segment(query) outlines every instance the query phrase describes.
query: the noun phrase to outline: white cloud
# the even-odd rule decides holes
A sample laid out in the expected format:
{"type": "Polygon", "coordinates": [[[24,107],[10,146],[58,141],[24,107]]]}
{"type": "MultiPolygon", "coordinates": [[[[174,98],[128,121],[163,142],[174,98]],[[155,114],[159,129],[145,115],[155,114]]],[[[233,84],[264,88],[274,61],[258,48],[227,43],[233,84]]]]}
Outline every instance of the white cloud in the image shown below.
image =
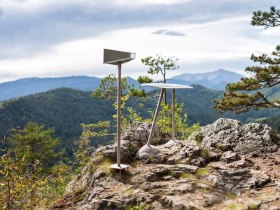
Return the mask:
{"type": "Polygon", "coordinates": [[[60,1],[54,0],[0,0],[0,6],[6,11],[6,15],[10,15],[14,14],[19,11],[32,12],[44,11],[50,8],[59,7],[63,7],[66,5],[86,5],[93,9],[97,7],[99,8],[102,7],[104,8],[114,6],[118,6],[127,8],[132,7],[146,6],[153,5],[170,5],[187,3],[193,0],[152,0],[154,1],[148,0],[132,0],[134,1],[128,0],[86,0],[58,0],[60,1]]]}
{"type": "Polygon", "coordinates": [[[262,35],[271,36],[278,36],[279,38],[280,34],[280,27],[275,27],[277,28],[269,28],[263,31],[262,34],[262,35]]]}
{"type": "Polygon", "coordinates": [[[150,5],[148,4],[153,5],[153,4],[156,5],[165,5],[180,4],[189,2],[192,0],[132,0],[134,1],[128,0],[117,0],[116,2],[117,4],[126,5],[144,5],[142,4],[150,5]]]}
{"type": "Polygon", "coordinates": [[[162,29],[158,30],[152,33],[154,34],[163,35],[178,36],[186,36],[183,32],[170,30],[165,29],[162,29]]]}
{"type": "Polygon", "coordinates": [[[194,71],[207,71],[223,67],[233,70],[243,69],[248,63],[251,53],[271,52],[278,43],[279,29],[264,30],[250,26],[251,12],[258,9],[268,9],[272,4],[273,0],[262,1],[246,0],[207,0],[137,0],[133,1],[123,0],[0,0],[0,29],[0,48],[5,50],[0,51],[0,81],[8,80],[21,77],[43,76],[88,75],[103,76],[114,71],[114,67],[102,64],[102,58],[103,48],[110,48],[136,52],[138,56],[136,60],[125,65],[124,74],[138,75],[148,70],[140,63],[140,58],[158,53],[178,57],[182,67],[179,73],[190,68],[194,71]],[[178,35],[182,36],[160,36],[152,33],[161,29],[167,29],[163,34],[178,35]]]}
{"type": "Polygon", "coordinates": [[[5,60],[0,61],[0,72],[8,70],[14,72],[17,77],[48,76],[82,75],[103,76],[116,71],[116,67],[109,65],[103,65],[103,49],[106,48],[136,52],[137,59],[126,64],[123,68],[123,74],[135,77],[146,72],[147,68],[140,62],[140,58],[160,53],[169,56],[175,56],[179,58],[179,65],[182,65],[181,70],[172,73],[182,73],[186,70],[192,69],[192,72],[213,70],[219,68],[228,67],[232,70],[242,70],[247,66],[244,66],[244,60],[249,60],[251,54],[261,52],[270,52],[275,46],[261,39],[263,32],[250,28],[247,18],[238,18],[225,21],[219,21],[211,24],[191,25],[193,24],[160,25],[159,28],[169,28],[173,30],[178,30],[189,35],[185,37],[171,36],[159,36],[152,33],[155,27],[146,27],[130,29],[117,30],[103,34],[100,36],[72,41],[54,45],[50,51],[26,58],[5,60]],[[257,33],[253,37],[251,33],[257,33]],[[213,67],[213,63],[216,63],[216,67],[213,67]]]}

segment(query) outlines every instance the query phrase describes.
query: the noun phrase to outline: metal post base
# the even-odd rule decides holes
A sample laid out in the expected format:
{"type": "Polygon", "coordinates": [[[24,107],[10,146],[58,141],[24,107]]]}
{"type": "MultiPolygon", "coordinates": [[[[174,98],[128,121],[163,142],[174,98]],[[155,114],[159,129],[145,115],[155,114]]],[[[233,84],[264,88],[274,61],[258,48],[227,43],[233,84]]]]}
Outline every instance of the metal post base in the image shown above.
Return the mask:
{"type": "Polygon", "coordinates": [[[123,164],[117,165],[119,164],[114,164],[109,167],[112,169],[122,170],[125,169],[129,167],[129,165],[123,164]]]}

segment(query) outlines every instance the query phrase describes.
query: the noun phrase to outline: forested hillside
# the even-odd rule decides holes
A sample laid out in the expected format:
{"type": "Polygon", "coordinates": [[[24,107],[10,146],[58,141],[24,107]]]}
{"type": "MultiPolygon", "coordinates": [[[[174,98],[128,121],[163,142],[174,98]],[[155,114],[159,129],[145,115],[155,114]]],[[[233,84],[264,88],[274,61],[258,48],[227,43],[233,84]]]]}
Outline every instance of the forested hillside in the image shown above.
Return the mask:
{"type": "Polygon", "coordinates": [[[279,133],[280,133],[280,115],[278,115],[278,116],[266,118],[267,119],[261,119],[257,121],[257,122],[270,125],[271,127],[279,133]]]}
{"type": "Polygon", "coordinates": [[[9,134],[11,128],[22,129],[27,122],[32,121],[36,121],[37,123],[46,125],[46,127],[55,127],[55,136],[60,137],[62,141],[62,147],[66,148],[68,155],[72,156],[72,152],[73,140],[78,139],[81,132],[80,123],[91,123],[98,122],[98,120],[111,120],[114,112],[111,101],[93,98],[91,96],[91,92],[80,91],[71,89],[61,88],[43,93],[11,100],[3,103],[0,112],[0,118],[1,136],[9,134]]]}
{"type": "MultiPolygon", "coordinates": [[[[55,136],[61,138],[61,147],[66,149],[68,156],[72,156],[73,141],[78,139],[81,133],[80,123],[97,123],[98,121],[113,120],[112,116],[116,113],[113,107],[113,101],[91,97],[91,92],[82,91],[65,88],[62,88],[38,94],[3,102],[0,109],[0,128],[1,136],[8,136],[12,128],[22,129],[27,122],[34,121],[47,127],[55,127],[55,136]]],[[[244,121],[253,121],[259,118],[280,115],[280,110],[267,110],[251,111],[247,113],[239,115],[235,115],[230,113],[226,113],[222,114],[212,109],[212,105],[211,100],[220,96],[222,92],[208,89],[198,85],[194,85],[192,90],[180,90],[176,92],[178,103],[185,103],[183,111],[188,114],[188,124],[198,123],[205,125],[211,123],[221,117],[226,117],[235,118],[244,121]]],[[[145,119],[150,116],[148,111],[154,111],[156,104],[158,91],[155,90],[149,93],[148,99],[131,98],[126,105],[134,107],[145,119]],[[139,107],[139,102],[143,105],[139,107]]],[[[109,140],[113,140],[108,138],[105,140],[99,139],[92,143],[96,146],[99,144],[106,144],[109,140]]],[[[168,93],[168,100],[170,103],[170,93],[168,93]]],[[[268,121],[268,124],[275,123],[273,122],[268,121]]]]}

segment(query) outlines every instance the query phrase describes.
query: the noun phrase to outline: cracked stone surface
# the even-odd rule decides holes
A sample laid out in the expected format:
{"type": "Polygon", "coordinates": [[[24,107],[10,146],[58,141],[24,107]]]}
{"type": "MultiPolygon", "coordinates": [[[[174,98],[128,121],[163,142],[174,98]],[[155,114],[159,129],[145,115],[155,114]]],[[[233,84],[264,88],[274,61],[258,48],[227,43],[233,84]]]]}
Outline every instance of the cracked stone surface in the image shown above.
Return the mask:
{"type": "Polygon", "coordinates": [[[122,157],[131,167],[122,172],[109,170],[108,160],[114,163],[116,153],[114,144],[99,148],[93,155],[91,161],[85,167],[80,174],[69,183],[64,197],[53,204],[52,208],[69,209],[102,209],[115,210],[135,207],[143,209],[172,209],[176,210],[197,209],[225,210],[230,209],[280,209],[280,161],[279,138],[268,126],[254,123],[243,125],[238,121],[229,119],[220,119],[212,124],[204,127],[185,141],[177,140],[166,141],[165,137],[161,137],[159,131],[155,134],[154,145],[158,152],[154,157],[142,160],[136,157],[137,151],[146,143],[149,126],[138,123],[136,127],[131,127],[123,134],[122,145],[123,152],[122,157]]]}

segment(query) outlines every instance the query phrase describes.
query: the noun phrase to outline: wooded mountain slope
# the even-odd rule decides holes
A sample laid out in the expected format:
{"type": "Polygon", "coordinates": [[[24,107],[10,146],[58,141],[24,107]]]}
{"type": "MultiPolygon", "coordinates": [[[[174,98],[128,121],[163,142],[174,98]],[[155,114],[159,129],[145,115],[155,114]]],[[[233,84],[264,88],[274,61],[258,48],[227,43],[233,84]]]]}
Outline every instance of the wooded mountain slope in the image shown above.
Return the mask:
{"type": "MultiPolygon", "coordinates": [[[[114,102],[104,99],[99,99],[91,97],[91,92],[75,90],[67,88],[62,88],[42,93],[10,100],[2,103],[0,110],[0,133],[2,137],[9,134],[12,128],[22,129],[27,122],[34,121],[47,127],[54,127],[56,136],[61,138],[61,146],[66,149],[68,156],[72,156],[73,141],[79,138],[81,131],[80,123],[95,123],[99,121],[109,120],[113,120],[112,115],[116,113],[112,105],[114,102]]],[[[247,113],[239,115],[228,113],[221,114],[212,108],[211,100],[220,96],[222,92],[208,89],[198,85],[194,85],[192,90],[178,90],[176,93],[178,103],[185,103],[184,111],[188,113],[188,120],[189,124],[198,123],[205,125],[213,122],[220,117],[228,117],[238,119],[244,122],[249,121],[253,121],[259,118],[280,115],[280,110],[267,110],[251,111],[247,113]]],[[[150,99],[131,98],[126,105],[136,107],[137,111],[145,118],[149,117],[148,110],[154,111],[158,94],[158,89],[150,93],[150,99]],[[140,102],[144,105],[142,108],[137,107],[140,102]]],[[[100,140],[92,143],[95,145],[108,143],[108,139],[103,142],[100,140]]],[[[168,91],[168,100],[170,103],[171,96],[168,91]]]]}

